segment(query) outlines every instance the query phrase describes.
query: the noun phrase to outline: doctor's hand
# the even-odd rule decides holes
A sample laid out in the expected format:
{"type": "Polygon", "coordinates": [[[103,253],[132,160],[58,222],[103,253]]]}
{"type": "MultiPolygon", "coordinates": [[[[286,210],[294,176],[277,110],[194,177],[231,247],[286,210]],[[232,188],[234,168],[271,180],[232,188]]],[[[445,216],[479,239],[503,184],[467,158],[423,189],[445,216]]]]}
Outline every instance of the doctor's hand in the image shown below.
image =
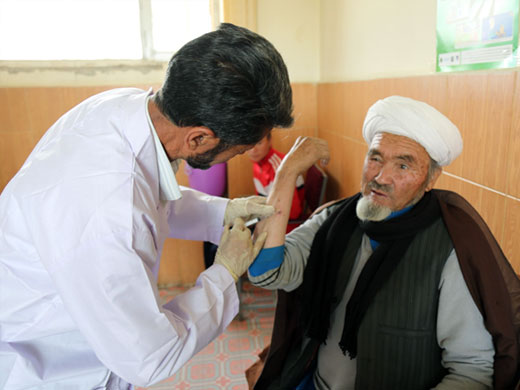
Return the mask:
{"type": "Polygon", "coordinates": [[[245,225],[243,219],[236,218],[232,228],[228,225],[226,226],[216,253],[214,263],[223,265],[230,273],[236,282],[242,274],[244,274],[253,261],[257,256],[263,246],[268,232],[261,233],[254,243],[252,239],[250,230],[245,225]]]}
{"type": "Polygon", "coordinates": [[[224,216],[224,225],[231,225],[236,218],[240,218],[247,222],[251,219],[256,218],[262,219],[271,216],[275,211],[274,207],[270,205],[266,205],[266,197],[258,196],[250,196],[250,197],[231,199],[227,205],[224,216]]]}

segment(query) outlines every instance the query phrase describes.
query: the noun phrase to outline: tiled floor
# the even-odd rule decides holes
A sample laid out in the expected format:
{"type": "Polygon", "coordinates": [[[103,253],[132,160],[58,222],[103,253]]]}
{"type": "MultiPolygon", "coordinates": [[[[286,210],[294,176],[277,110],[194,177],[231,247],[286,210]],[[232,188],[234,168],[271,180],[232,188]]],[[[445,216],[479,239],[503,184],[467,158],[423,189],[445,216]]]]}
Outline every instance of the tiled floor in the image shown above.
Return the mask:
{"type": "MultiPolygon", "coordinates": [[[[137,390],[205,390],[227,389],[232,390],[247,390],[247,384],[244,372],[251,364],[257,360],[257,355],[270,340],[274,316],[275,293],[253,287],[245,280],[242,285],[242,320],[235,318],[226,331],[189,361],[185,366],[172,377],[156,385],[146,388],[137,388],[137,390]]],[[[173,287],[161,290],[161,297],[166,300],[183,291],[183,287],[173,287]]]]}

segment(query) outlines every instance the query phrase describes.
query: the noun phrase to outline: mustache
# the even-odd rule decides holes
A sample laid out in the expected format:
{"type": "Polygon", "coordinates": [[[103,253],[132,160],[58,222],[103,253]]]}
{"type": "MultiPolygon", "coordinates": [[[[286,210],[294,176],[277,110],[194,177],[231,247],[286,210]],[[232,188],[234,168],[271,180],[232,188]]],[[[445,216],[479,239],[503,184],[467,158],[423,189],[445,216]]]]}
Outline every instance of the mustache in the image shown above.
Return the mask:
{"type": "Polygon", "coordinates": [[[380,191],[385,193],[390,194],[393,192],[393,189],[391,185],[380,184],[378,183],[374,180],[373,180],[368,183],[368,188],[372,190],[380,191]]]}

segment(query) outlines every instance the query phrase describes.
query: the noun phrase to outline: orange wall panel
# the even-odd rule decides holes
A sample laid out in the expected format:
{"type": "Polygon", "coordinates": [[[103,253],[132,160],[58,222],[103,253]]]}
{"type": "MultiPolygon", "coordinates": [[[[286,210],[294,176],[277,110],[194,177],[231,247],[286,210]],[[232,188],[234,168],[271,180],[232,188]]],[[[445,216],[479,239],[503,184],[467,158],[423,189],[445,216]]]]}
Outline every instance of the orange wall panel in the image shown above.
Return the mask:
{"type": "Polygon", "coordinates": [[[510,146],[508,154],[506,158],[508,175],[507,178],[507,192],[511,195],[519,199],[520,199],[520,122],[520,72],[516,72],[515,88],[513,102],[513,117],[509,142],[510,146]]]}
{"type": "Polygon", "coordinates": [[[193,284],[200,273],[204,271],[203,251],[202,242],[174,239],[167,239],[164,246],[161,261],[158,278],[158,285],[189,285],[193,284]]]}
{"type": "Polygon", "coordinates": [[[464,142],[464,150],[455,165],[458,169],[455,173],[467,179],[502,192],[506,192],[506,174],[507,160],[502,157],[507,156],[512,122],[513,96],[515,76],[514,71],[505,73],[482,73],[452,76],[448,78],[448,92],[449,109],[447,114],[460,129],[464,142]]]}
{"type": "Polygon", "coordinates": [[[520,275],[520,241],[518,235],[520,231],[520,200],[516,199],[506,198],[506,213],[507,217],[504,222],[504,238],[501,243],[502,248],[516,272],[520,275]]]}
{"type": "Polygon", "coordinates": [[[253,195],[255,192],[252,173],[252,164],[246,153],[234,157],[227,162],[228,184],[228,196],[231,198],[253,195]]]}
{"type": "MultiPolygon", "coordinates": [[[[273,130],[273,146],[286,153],[299,135],[319,136],[327,140],[331,149],[331,162],[325,169],[329,176],[327,200],[343,197],[359,191],[363,162],[367,147],[361,135],[362,125],[367,109],[377,100],[393,94],[407,96],[425,101],[443,112],[460,128],[464,141],[464,153],[441,176],[436,187],[454,190],[467,198],[486,220],[517,272],[520,272],[520,242],[517,238],[520,227],[520,167],[516,162],[520,152],[520,71],[447,74],[323,84],[301,83],[293,84],[295,125],[290,129],[273,130]]],[[[0,88],[0,191],[16,172],[47,128],[66,111],[89,96],[111,87],[108,86],[89,87],[23,88],[0,88]]],[[[165,246],[159,278],[160,283],[191,284],[203,269],[202,243],[169,239],[165,246]]],[[[228,164],[228,191],[230,197],[253,194],[252,165],[247,155],[234,157],[228,164]]],[[[187,179],[182,166],[177,176],[180,184],[187,184],[187,179]]],[[[146,90],[150,86],[136,86],[146,90]]]]}
{"type": "Polygon", "coordinates": [[[434,188],[445,189],[456,192],[467,200],[479,213],[486,222],[498,241],[502,240],[503,236],[503,228],[505,216],[505,208],[506,196],[490,190],[485,187],[465,181],[457,177],[449,176],[443,173],[434,188]]]}
{"type": "Polygon", "coordinates": [[[397,95],[409,97],[417,100],[424,101],[442,112],[446,112],[448,104],[446,97],[447,93],[447,76],[443,75],[437,75],[433,76],[423,76],[389,79],[384,79],[385,89],[384,87],[385,92],[384,96],[379,96],[380,99],[390,95],[397,95]]]}
{"type": "Polygon", "coordinates": [[[292,84],[293,101],[294,109],[293,114],[295,121],[293,128],[311,128],[316,129],[317,125],[317,85],[309,83],[302,83],[298,84],[292,84]]]}
{"type": "Polygon", "coordinates": [[[367,149],[366,144],[351,139],[347,137],[343,137],[332,132],[320,132],[320,137],[327,141],[330,149],[331,158],[329,164],[324,168],[329,176],[327,187],[326,200],[332,200],[347,196],[352,195],[360,191],[361,175],[364,159],[367,149]]]}
{"type": "Polygon", "coordinates": [[[349,100],[346,95],[348,93],[348,89],[344,83],[329,83],[319,85],[318,94],[318,127],[320,132],[325,131],[336,134],[342,134],[350,129],[346,127],[345,120],[345,113],[349,106],[348,104],[349,100]]]}

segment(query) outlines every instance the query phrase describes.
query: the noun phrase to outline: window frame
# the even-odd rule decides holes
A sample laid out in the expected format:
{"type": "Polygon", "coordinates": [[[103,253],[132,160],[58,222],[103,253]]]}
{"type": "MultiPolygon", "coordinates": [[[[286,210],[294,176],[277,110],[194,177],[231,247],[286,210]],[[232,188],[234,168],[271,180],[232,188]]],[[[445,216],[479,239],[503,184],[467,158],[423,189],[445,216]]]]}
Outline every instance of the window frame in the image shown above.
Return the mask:
{"type": "MultiPolygon", "coordinates": [[[[153,0],[139,0],[140,28],[141,34],[142,50],[143,60],[160,61],[168,61],[172,54],[173,53],[156,50],[153,44],[152,8],[151,1],[153,0]]],[[[208,0],[211,17],[211,29],[213,30],[217,28],[223,18],[222,17],[223,0],[208,0]]]]}
{"type": "MultiPolygon", "coordinates": [[[[138,0],[139,6],[140,31],[142,48],[142,59],[112,59],[108,60],[104,59],[86,60],[0,60],[0,74],[15,75],[20,73],[39,72],[72,72],[78,74],[85,74],[89,73],[93,75],[121,70],[135,70],[147,73],[155,71],[162,71],[169,60],[172,54],[171,52],[164,52],[156,50],[153,46],[152,11],[151,0],[138,0]]],[[[211,16],[211,28],[214,29],[220,24],[223,17],[223,0],[207,0],[209,4],[211,16]]],[[[0,82],[0,86],[5,83],[0,82]]]]}

